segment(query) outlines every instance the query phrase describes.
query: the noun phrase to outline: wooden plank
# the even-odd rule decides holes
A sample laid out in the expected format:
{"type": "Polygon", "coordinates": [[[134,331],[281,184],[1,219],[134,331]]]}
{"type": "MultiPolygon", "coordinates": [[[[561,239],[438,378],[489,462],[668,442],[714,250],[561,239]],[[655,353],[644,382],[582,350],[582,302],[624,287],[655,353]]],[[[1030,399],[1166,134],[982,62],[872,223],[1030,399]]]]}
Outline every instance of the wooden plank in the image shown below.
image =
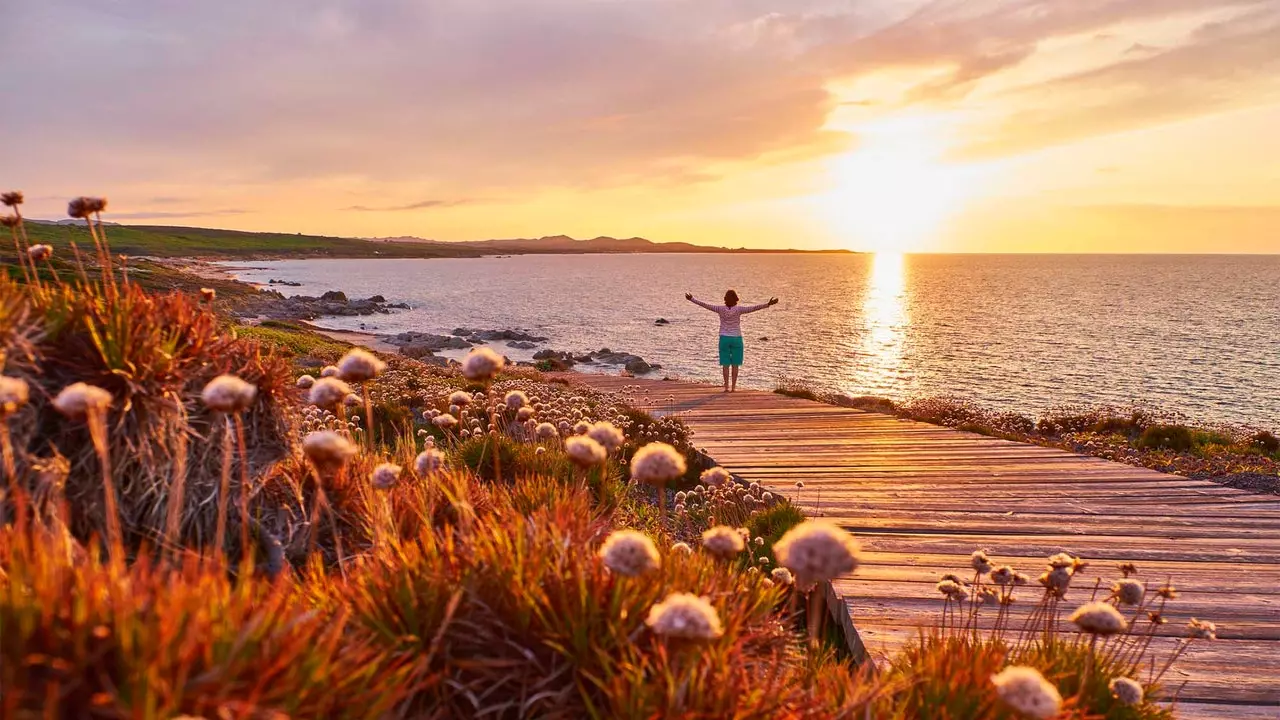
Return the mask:
{"type": "MultiPolygon", "coordinates": [[[[941,602],[933,586],[940,574],[965,570],[971,550],[985,548],[996,559],[1037,575],[1047,555],[1064,550],[1091,560],[1068,596],[1072,603],[1088,599],[1097,581],[1105,588],[1117,577],[1115,562],[1136,561],[1142,578],[1153,585],[1172,580],[1182,593],[1164,612],[1171,621],[1152,645],[1169,649],[1191,616],[1216,621],[1221,641],[1194,645],[1170,672],[1173,684],[1186,683],[1177,701],[1180,717],[1280,719],[1280,498],[1036,445],[1024,444],[883,415],[753,391],[724,394],[717,386],[600,376],[570,376],[586,385],[615,392],[660,414],[675,414],[691,428],[695,444],[737,475],[793,500],[811,514],[839,523],[859,536],[864,548],[860,571],[831,585],[827,600],[854,642],[865,641],[874,654],[898,649],[921,629],[937,622],[941,602]]],[[[1027,614],[1028,606],[1014,605],[1015,618],[1027,614]]],[[[1036,590],[1021,590],[1029,602],[1036,590]]]]}

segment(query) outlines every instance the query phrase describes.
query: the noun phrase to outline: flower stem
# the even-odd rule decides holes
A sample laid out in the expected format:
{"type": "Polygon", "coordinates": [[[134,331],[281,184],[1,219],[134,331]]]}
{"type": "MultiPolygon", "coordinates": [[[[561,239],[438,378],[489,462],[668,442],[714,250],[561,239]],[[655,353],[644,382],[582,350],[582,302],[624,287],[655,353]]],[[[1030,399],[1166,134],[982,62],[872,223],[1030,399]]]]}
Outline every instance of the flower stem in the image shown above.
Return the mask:
{"type": "Polygon", "coordinates": [[[124,571],[124,550],[123,535],[117,502],[117,497],[111,467],[107,438],[106,418],[101,410],[93,409],[86,415],[92,442],[99,459],[99,463],[101,467],[110,562],[115,570],[124,571]]]}

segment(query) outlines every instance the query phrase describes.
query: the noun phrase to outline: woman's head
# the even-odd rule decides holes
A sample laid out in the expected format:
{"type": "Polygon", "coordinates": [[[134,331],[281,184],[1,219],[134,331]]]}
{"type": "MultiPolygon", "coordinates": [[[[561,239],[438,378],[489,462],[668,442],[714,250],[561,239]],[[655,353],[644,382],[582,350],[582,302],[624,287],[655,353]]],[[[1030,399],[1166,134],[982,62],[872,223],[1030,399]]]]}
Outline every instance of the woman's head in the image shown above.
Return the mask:
{"type": "Polygon", "coordinates": [[[735,306],[739,301],[738,295],[734,290],[730,289],[725,293],[724,300],[724,304],[729,307],[735,306]]]}

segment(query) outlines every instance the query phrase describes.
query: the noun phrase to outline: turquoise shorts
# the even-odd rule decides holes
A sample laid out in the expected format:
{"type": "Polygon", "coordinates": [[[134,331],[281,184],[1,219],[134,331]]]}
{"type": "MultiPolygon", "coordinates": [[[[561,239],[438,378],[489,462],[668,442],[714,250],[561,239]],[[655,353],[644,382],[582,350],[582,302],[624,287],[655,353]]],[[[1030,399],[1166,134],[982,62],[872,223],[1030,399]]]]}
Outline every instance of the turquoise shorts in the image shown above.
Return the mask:
{"type": "Polygon", "coordinates": [[[719,336],[719,364],[722,366],[738,366],[743,364],[744,354],[744,344],[742,336],[719,336]]]}

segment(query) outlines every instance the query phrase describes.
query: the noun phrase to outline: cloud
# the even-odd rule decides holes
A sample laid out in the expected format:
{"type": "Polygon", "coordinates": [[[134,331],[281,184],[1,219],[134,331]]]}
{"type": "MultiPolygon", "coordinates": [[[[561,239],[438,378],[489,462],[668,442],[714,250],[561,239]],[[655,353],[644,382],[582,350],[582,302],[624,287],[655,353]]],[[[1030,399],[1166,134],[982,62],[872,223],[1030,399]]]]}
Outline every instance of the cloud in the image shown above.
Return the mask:
{"type": "MultiPolygon", "coordinates": [[[[832,111],[849,102],[886,114],[895,108],[875,98],[841,99],[829,89],[841,81],[890,68],[938,68],[941,73],[903,93],[907,103],[962,108],[988,80],[1027,62],[1047,40],[1070,35],[1116,36],[1124,24],[1226,8],[1264,12],[1275,0],[732,0],[377,0],[225,0],[218,2],[43,0],[13,5],[0,28],[0,66],[24,69],[0,75],[0,100],[7,138],[5,174],[27,187],[116,187],[141,177],[157,189],[171,184],[198,198],[208,188],[227,189],[227,202],[248,208],[261,187],[320,187],[316,201],[358,212],[401,212],[449,205],[344,205],[389,188],[462,197],[625,186],[671,187],[717,179],[734,162],[785,162],[849,150],[850,137],[823,129],[832,111]]],[[[982,99],[972,137],[956,157],[1004,155],[1248,102],[1248,88],[1276,71],[1276,39],[1263,25],[1207,30],[1184,45],[1127,56],[1095,73],[982,99]]],[[[180,205],[188,200],[165,192],[154,205],[180,205]]]]}
{"type": "Polygon", "coordinates": [[[476,201],[468,199],[460,199],[458,200],[426,200],[404,205],[377,206],[354,205],[342,209],[348,211],[377,212],[391,212],[452,207],[469,204],[476,201]]]}
{"type": "Polygon", "coordinates": [[[956,156],[965,159],[1009,155],[1094,136],[1109,134],[1280,99],[1280,52],[1280,8],[1264,8],[1224,21],[1205,24],[1180,45],[1136,57],[1129,55],[1118,62],[1013,91],[1004,98],[1020,109],[1004,117],[980,139],[958,150],[956,156]]]}
{"type": "MultiPolygon", "coordinates": [[[[780,23],[765,23],[754,37],[727,37],[728,29],[762,15],[759,2],[640,0],[583,3],[575,0],[434,1],[402,0],[228,0],[218,3],[176,3],[152,0],[105,4],[88,0],[48,0],[16,6],[0,32],[0,66],[29,68],[0,77],[0,97],[32,98],[5,115],[8,135],[42,139],[6,162],[38,181],[77,171],[92,185],[135,175],[164,180],[199,173],[205,181],[249,185],[322,177],[372,183],[418,182],[457,190],[498,187],[583,187],[696,178],[708,163],[756,158],[798,147],[825,148],[840,139],[821,129],[835,102],[824,86],[826,78],[797,57],[798,49],[772,42],[780,23]]],[[[826,2],[797,0],[796,7],[826,2]]]]}
{"type": "Polygon", "coordinates": [[[826,40],[815,53],[836,73],[854,74],[876,69],[911,67],[921,68],[950,67],[949,75],[945,79],[929,81],[910,94],[917,100],[954,98],[985,78],[1017,65],[1032,54],[1045,39],[1086,33],[1109,37],[1106,31],[1122,23],[1161,18],[1187,12],[1236,6],[1265,5],[1269,0],[1029,0],[932,0],[893,23],[870,33],[858,34],[853,25],[823,22],[811,31],[826,40]]]}
{"type": "Polygon", "coordinates": [[[1130,47],[1125,50],[1125,55],[1141,55],[1158,52],[1162,49],[1159,47],[1142,43],[1133,43],[1130,47]]]}

